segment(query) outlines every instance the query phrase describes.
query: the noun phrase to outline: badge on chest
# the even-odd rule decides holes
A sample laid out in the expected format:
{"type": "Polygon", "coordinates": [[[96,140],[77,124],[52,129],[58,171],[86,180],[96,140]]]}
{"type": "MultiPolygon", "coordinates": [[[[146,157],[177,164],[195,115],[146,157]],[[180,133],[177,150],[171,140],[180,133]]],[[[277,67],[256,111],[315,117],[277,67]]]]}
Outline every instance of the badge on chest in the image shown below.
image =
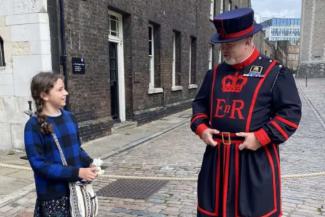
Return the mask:
{"type": "Polygon", "coordinates": [[[261,78],[265,76],[262,74],[263,70],[263,67],[261,66],[257,66],[253,65],[253,67],[252,65],[248,73],[243,74],[244,76],[249,77],[254,77],[261,78]]]}

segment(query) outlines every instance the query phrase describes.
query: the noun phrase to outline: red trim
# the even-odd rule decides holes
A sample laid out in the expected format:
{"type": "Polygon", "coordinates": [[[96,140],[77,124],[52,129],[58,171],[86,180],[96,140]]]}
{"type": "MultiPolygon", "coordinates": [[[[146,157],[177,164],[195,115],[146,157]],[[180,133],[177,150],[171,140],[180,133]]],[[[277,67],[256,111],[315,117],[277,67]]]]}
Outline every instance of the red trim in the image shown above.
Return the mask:
{"type": "Polygon", "coordinates": [[[216,213],[212,213],[203,209],[198,206],[197,208],[199,212],[203,213],[204,214],[209,216],[213,216],[217,217],[218,215],[216,213]]]}
{"type": "MultiPolygon", "coordinates": [[[[275,209],[270,212],[260,217],[268,217],[272,215],[276,212],[278,211],[275,209]]],[[[280,217],[280,216],[279,215],[279,217],[280,217]]]]}
{"type": "Polygon", "coordinates": [[[293,128],[297,129],[298,127],[298,125],[293,122],[290,121],[280,116],[275,116],[275,120],[276,119],[293,128]]]}
{"type": "Polygon", "coordinates": [[[235,154],[235,217],[236,217],[240,216],[238,215],[239,203],[238,195],[239,191],[239,146],[237,145],[236,144],[234,148],[235,154]]]}
{"type": "Polygon", "coordinates": [[[213,74],[212,78],[213,76],[213,78],[211,86],[211,91],[210,106],[210,125],[212,121],[213,104],[214,92],[215,82],[218,66],[218,64],[214,69],[213,74]]]}
{"type": "Polygon", "coordinates": [[[264,129],[262,128],[254,132],[254,134],[256,138],[262,146],[264,146],[270,143],[271,141],[270,137],[268,135],[264,129]]]}
{"type": "Polygon", "coordinates": [[[215,213],[218,214],[219,210],[219,200],[220,184],[220,177],[221,165],[220,158],[221,160],[220,155],[220,147],[218,144],[218,161],[217,165],[216,182],[216,186],[215,203],[215,213]]]}
{"type": "Polygon", "coordinates": [[[230,151],[230,147],[231,146],[228,145],[224,146],[224,152],[226,156],[224,157],[225,165],[224,180],[223,187],[224,185],[223,194],[223,217],[227,217],[227,201],[228,187],[229,169],[230,151]]]}
{"type": "MultiPolygon", "coordinates": [[[[220,166],[221,165],[220,158],[220,146],[216,146],[218,147],[218,151],[219,157],[218,156],[219,164],[217,168],[218,172],[217,174],[216,172],[216,185],[218,186],[216,189],[216,204],[214,213],[207,211],[202,208],[198,205],[197,210],[202,213],[209,216],[213,216],[217,217],[218,215],[219,203],[219,199],[220,181],[220,176],[219,174],[221,169],[220,166]]],[[[212,114],[213,104],[214,92],[215,82],[217,71],[219,65],[218,65],[214,67],[214,68],[212,76],[211,92],[210,105],[210,125],[212,121],[212,114]]]]}
{"type": "Polygon", "coordinates": [[[220,147],[219,145],[217,146],[218,152],[218,160],[217,164],[216,181],[215,204],[215,209],[213,213],[205,210],[198,205],[197,209],[201,212],[206,215],[213,216],[218,216],[219,206],[219,200],[220,182],[220,172],[221,168],[220,155],[220,147]]]}
{"type": "Polygon", "coordinates": [[[254,50],[252,54],[245,60],[242,62],[237,64],[231,65],[232,67],[238,70],[242,69],[247,66],[251,64],[257,59],[260,54],[260,53],[255,47],[254,50]]]}
{"type": "Polygon", "coordinates": [[[253,24],[252,26],[248,27],[248,28],[238,32],[232,33],[220,34],[220,36],[224,39],[229,39],[238,38],[246,35],[252,32],[253,32],[254,28],[253,24]]]}
{"type": "Polygon", "coordinates": [[[266,70],[265,75],[259,82],[255,90],[253,97],[252,102],[250,107],[248,116],[245,130],[247,131],[245,132],[249,132],[252,117],[253,109],[254,109],[258,94],[261,87],[266,78],[276,63],[276,61],[273,61],[266,70]]]}
{"type": "Polygon", "coordinates": [[[205,114],[198,114],[196,115],[192,118],[191,123],[192,123],[198,119],[203,118],[204,119],[209,117],[205,114]]]}
{"type": "MultiPolygon", "coordinates": [[[[244,139],[240,140],[241,139],[237,139],[235,140],[231,139],[231,144],[239,144],[243,143],[244,139]]],[[[219,145],[220,144],[222,143],[222,139],[220,138],[214,138],[214,141],[217,141],[219,145]]]]}
{"type": "Polygon", "coordinates": [[[276,144],[273,144],[273,147],[277,163],[278,175],[278,179],[280,191],[279,190],[280,194],[279,196],[280,200],[280,212],[283,212],[281,211],[282,209],[282,204],[281,193],[282,189],[281,185],[282,187],[281,178],[281,174],[280,159],[278,153],[278,151],[276,147],[276,144]]]}
{"type": "Polygon", "coordinates": [[[198,125],[198,127],[197,127],[195,132],[196,132],[197,135],[201,137],[202,133],[207,129],[209,128],[205,125],[207,124],[201,123],[203,124],[198,125]]]}
{"type": "Polygon", "coordinates": [[[288,134],[281,128],[279,124],[277,124],[273,119],[270,123],[275,127],[286,140],[289,138],[288,134]]]}
{"type": "Polygon", "coordinates": [[[262,216],[260,217],[266,217],[271,215],[277,211],[277,194],[276,190],[275,173],[274,162],[270,153],[267,147],[264,147],[268,159],[271,167],[272,173],[272,177],[273,191],[273,195],[274,209],[269,213],[262,216]]]}
{"type": "Polygon", "coordinates": [[[228,138],[228,136],[233,137],[240,137],[235,134],[237,133],[225,132],[220,132],[217,134],[216,135],[220,136],[224,135],[224,137],[228,138]]]}

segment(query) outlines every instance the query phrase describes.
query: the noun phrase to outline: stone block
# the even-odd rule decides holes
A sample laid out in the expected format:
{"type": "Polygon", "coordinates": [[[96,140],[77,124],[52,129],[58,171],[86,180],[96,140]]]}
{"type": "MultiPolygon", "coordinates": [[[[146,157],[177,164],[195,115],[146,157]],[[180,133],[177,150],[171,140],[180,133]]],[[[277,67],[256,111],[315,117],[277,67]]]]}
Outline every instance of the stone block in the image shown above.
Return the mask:
{"type": "Polygon", "coordinates": [[[18,56],[21,55],[27,55],[31,53],[31,50],[30,43],[26,41],[21,41],[17,42],[12,42],[11,45],[12,51],[12,55],[18,56]]]}
{"type": "Polygon", "coordinates": [[[12,144],[13,148],[18,149],[24,149],[24,125],[22,124],[11,124],[11,130],[12,140],[12,144]]]}
{"type": "Polygon", "coordinates": [[[30,83],[33,76],[39,72],[44,71],[50,71],[52,67],[51,64],[51,56],[49,55],[31,55],[29,56],[14,56],[13,59],[13,67],[14,79],[15,95],[18,96],[30,96],[30,83]]]}
{"type": "Polygon", "coordinates": [[[18,25],[10,26],[11,40],[14,41],[38,41],[42,40],[49,41],[50,39],[50,35],[49,24],[42,24],[36,23],[38,24],[30,24],[18,25]]]}
{"type": "Polygon", "coordinates": [[[6,25],[9,26],[15,25],[30,24],[37,24],[42,23],[47,24],[49,23],[48,14],[46,13],[34,13],[30,14],[18,14],[6,16],[5,21],[6,25]]]}
{"type": "Polygon", "coordinates": [[[0,122],[0,139],[1,137],[0,144],[0,149],[5,150],[3,149],[8,149],[12,148],[11,132],[10,125],[11,124],[0,122]]]}
{"type": "Polygon", "coordinates": [[[51,42],[49,41],[31,41],[30,44],[30,54],[35,55],[51,55],[51,42]]]}

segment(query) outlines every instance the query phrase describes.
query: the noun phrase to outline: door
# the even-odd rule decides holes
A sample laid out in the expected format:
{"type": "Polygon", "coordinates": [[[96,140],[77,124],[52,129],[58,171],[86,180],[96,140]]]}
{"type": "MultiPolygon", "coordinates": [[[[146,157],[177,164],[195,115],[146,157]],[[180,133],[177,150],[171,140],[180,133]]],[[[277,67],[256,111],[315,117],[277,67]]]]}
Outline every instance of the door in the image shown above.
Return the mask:
{"type": "Polygon", "coordinates": [[[117,47],[117,43],[111,42],[109,42],[109,56],[110,76],[110,83],[111,103],[111,114],[114,121],[120,121],[119,118],[119,98],[118,89],[119,91],[118,84],[118,62],[117,47]]]}
{"type": "Polygon", "coordinates": [[[122,15],[113,11],[109,10],[108,12],[109,20],[109,33],[108,37],[109,55],[109,81],[111,101],[111,116],[114,121],[119,122],[124,122],[126,119],[125,92],[124,59],[123,36],[123,28],[122,15]]]}

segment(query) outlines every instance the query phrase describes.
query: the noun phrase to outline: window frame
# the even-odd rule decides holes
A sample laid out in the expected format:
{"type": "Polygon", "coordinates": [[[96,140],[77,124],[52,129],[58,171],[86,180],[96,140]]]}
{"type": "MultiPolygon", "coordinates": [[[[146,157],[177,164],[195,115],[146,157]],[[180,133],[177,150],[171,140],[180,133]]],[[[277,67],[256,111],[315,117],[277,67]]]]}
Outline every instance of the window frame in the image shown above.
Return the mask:
{"type": "Polygon", "coordinates": [[[189,84],[188,88],[190,89],[194,89],[198,87],[197,83],[196,82],[196,72],[197,56],[196,58],[197,52],[197,38],[193,36],[190,37],[189,50],[189,84]],[[194,72],[195,81],[192,81],[192,78],[194,72]],[[194,54],[193,51],[193,47],[194,49],[194,54]],[[193,62],[193,60],[194,61],[194,65],[193,62]],[[193,59],[194,56],[194,60],[193,59]]]}
{"type": "Polygon", "coordinates": [[[210,0],[210,18],[212,21],[215,15],[215,7],[216,3],[215,5],[215,0],[210,0]]]}
{"type": "Polygon", "coordinates": [[[5,67],[6,65],[5,59],[4,46],[4,42],[1,36],[0,37],[0,67],[5,67]]]}
{"type": "MultiPolygon", "coordinates": [[[[178,91],[183,89],[184,88],[180,85],[181,83],[181,79],[179,85],[176,84],[176,80],[177,72],[176,70],[177,66],[179,66],[180,70],[179,68],[180,71],[182,66],[177,64],[181,64],[181,51],[179,48],[180,46],[181,48],[181,33],[178,31],[174,30],[173,33],[173,47],[172,64],[172,91],[178,91]],[[180,44],[176,44],[178,40],[180,44]],[[180,53],[176,53],[179,52],[176,50],[179,50],[180,53]],[[177,58],[179,54],[179,60],[177,58]],[[179,61],[180,61],[180,62],[176,62],[179,61]]],[[[182,73],[180,72],[182,71],[178,72],[178,73],[182,73]]]]}
{"type": "Polygon", "coordinates": [[[213,67],[213,53],[214,45],[210,43],[209,46],[208,53],[209,51],[208,58],[208,65],[209,69],[212,69],[213,67]]]}
{"type": "Polygon", "coordinates": [[[150,23],[148,25],[148,45],[149,51],[148,49],[149,67],[149,83],[148,94],[162,93],[163,92],[163,88],[159,87],[155,87],[155,73],[156,75],[155,66],[156,62],[155,61],[155,54],[156,50],[155,43],[156,43],[155,38],[156,29],[154,24],[150,23]],[[151,35],[150,32],[150,28],[151,30],[151,35]],[[150,53],[151,51],[151,55],[150,53]]]}

